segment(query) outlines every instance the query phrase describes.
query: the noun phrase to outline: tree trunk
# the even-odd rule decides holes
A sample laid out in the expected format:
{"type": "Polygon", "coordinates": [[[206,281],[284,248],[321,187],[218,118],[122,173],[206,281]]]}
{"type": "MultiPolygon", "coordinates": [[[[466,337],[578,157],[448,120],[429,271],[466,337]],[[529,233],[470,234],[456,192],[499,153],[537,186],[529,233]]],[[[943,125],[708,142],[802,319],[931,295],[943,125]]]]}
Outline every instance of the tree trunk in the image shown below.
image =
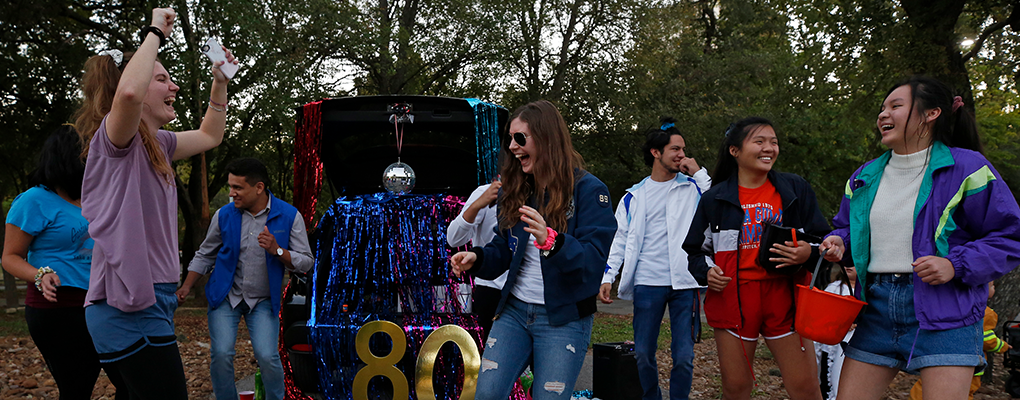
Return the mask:
{"type": "Polygon", "coordinates": [[[974,107],[973,96],[968,72],[963,55],[960,50],[959,39],[955,28],[964,9],[965,0],[903,0],[902,5],[914,30],[913,38],[917,44],[910,47],[914,53],[910,58],[914,61],[911,73],[929,75],[947,84],[963,98],[965,105],[973,111],[974,107]]]}
{"type": "MultiPolygon", "coordinates": [[[[996,293],[989,301],[988,306],[997,312],[999,319],[999,326],[1002,326],[1006,321],[1017,320],[1017,316],[1020,311],[1020,272],[1015,269],[996,281],[996,293]]],[[[1001,331],[997,330],[997,335],[1001,335],[1001,331]]]]}
{"type": "MultiPolygon", "coordinates": [[[[184,236],[180,243],[181,280],[186,279],[187,267],[204,238],[210,220],[208,188],[208,173],[205,152],[191,157],[187,162],[191,165],[191,172],[186,186],[177,178],[179,207],[184,221],[184,236]]],[[[188,120],[184,121],[184,128],[193,129],[200,126],[205,104],[204,98],[200,97],[200,79],[197,71],[201,70],[201,57],[195,56],[199,39],[192,27],[190,19],[190,10],[185,0],[178,0],[176,8],[179,16],[179,23],[186,40],[189,57],[182,58],[182,62],[194,63],[194,68],[190,68],[191,76],[185,78],[182,82],[188,82],[189,99],[186,104],[190,111],[188,120]]],[[[203,288],[199,286],[192,291],[197,296],[203,296],[203,288]]]]}

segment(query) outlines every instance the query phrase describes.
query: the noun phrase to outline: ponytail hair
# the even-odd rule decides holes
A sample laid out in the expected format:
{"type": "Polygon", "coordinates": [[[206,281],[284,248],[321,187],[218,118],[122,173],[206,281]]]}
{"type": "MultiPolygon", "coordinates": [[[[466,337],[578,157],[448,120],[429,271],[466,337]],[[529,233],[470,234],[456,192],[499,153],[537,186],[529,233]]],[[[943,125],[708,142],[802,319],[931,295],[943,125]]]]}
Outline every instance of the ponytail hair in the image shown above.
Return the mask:
{"type": "Polygon", "coordinates": [[[73,200],[81,199],[81,191],[85,168],[80,157],[80,141],[79,136],[71,125],[62,125],[47,138],[39,155],[36,167],[29,175],[29,186],[44,185],[52,191],[63,190],[73,200]]]}
{"type": "Polygon", "coordinates": [[[729,151],[730,147],[742,148],[743,142],[750,133],[763,126],[767,126],[771,127],[774,125],[768,119],[761,117],[747,117],[729,125],[725,132],[725,136],[718,153],[717,161],[712,174],[712,178],[713,182],[722,182],[736,175],[739,168],[736,160],[729,151]]]}
{"type": "Polygon", "coordinates": [[[672,117],[664,116],[660,118],[660,124],[646,131],[646,141],[641,149],[644,161],[647,166],[651,167],[654,163],[655,159],[650,152],[653,148],[661,153],[670,142],[673,135],[678,135],[683,138],[682,134],[676,126],[677,120],[672,117]]]}
{"type": "MultiPolygon", "coordinates": [[[[112,56],[104,54],[91,57],[85,62],[85,72],[82,79],[82,90],[84,97],[81,107],[76,111],[74,126],[81,139],[81,160],[86,163],[91,141],[106,115],[110,113],[113,101],[122,72],[134,53],[128,52],[123,54],[123,60],[119,66],[112,56]]],[[[140,120],[138,128],[151,165],[157,174],[163,177],[169,185],[173,185],[173,172],[166,158],[166,154],[160,147],[155,132],[149,132],[148,126],[140,120]]]]}
{"type": "MultiPolygon", "coordinates": [[[[968,149],[983,153],[983,149],[974,115],[968,108],[964,106],[961,99],[957,101],[949,87],[943,83],[933,78],[918,75],[910,77],[896,84],[887,92],[886,97],[896,89],[902,86],[907,86],[911,88],[912,107],[910,113],[918,113],[922,116],[925,111],[940,108],[941,114],[930,124],[932,139],[939,141],[948,146],[968,149]]],[[[908,113],[908,120],[912,116],[908,113]]]]}

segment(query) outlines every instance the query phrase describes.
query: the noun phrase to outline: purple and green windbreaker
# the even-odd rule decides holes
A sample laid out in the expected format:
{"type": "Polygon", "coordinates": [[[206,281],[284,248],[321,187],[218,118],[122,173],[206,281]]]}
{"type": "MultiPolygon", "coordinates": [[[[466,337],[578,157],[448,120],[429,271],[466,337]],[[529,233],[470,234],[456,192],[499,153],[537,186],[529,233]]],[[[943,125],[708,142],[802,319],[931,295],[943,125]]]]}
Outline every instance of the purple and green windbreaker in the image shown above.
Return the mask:
{"type": "MultiPolygon", "coordinates": [[[[912,251],[914,259],[929,255],[947,258],[954,266],[955,276],[951,282],[940,285],[929,285],[914,273],[914,302],[916,316],[922,329],[943,330],[970,325],[982,320],[988,296],[987,283],[1004,275],[1020,264],[1020,207],[994,167],[980,153],[965,149],[949,147],[936,140],[930,152],[930,162],[925,172],[918,197],[912,208],[904,207],[903,212],[912,211],[915,220],[912,241],[912,251]]],[[[838,214],[832,219],[836,229],[829,235],[839,235],[846,246],[843,263],[856,266],[859,282],[866,282],[870,257],[870,242],[883,239],[870,228],[871,206],[885,167],[891,156],[887,153],[863,165],[848,180],[838,214]]],[[[857,296],[866,301],[863,289],[858,291],[857,296]]]]}

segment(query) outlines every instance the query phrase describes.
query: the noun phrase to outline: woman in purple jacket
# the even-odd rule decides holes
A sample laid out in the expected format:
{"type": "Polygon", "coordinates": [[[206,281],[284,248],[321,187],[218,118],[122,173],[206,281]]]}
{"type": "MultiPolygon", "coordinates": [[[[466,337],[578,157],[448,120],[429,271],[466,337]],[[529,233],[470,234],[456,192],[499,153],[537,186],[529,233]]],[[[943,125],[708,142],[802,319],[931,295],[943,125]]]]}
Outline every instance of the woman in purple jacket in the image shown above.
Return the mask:
{"type": "Polygon", "coordinates": [[[973,115],[963,106],[963,101],[940,82],[927,77],[913,77],[891,88],[876,119],[882,143],[891,150],[860,167],[849,179],[832,234],[822,244],[827,259],[856,267],[860,284],[857,296],[869,303],[859,317],[857,329],[847,348],[837,397],[849,399],[878,399],[884,394],[889,383],[900,370],[921,375],[926,399],[966,399],[975,367],[985,364],[981,348],[982,319],[987,299],[987,284],[1020,264],[1020,209],[1005,183],[983,155],[973,115]]]}

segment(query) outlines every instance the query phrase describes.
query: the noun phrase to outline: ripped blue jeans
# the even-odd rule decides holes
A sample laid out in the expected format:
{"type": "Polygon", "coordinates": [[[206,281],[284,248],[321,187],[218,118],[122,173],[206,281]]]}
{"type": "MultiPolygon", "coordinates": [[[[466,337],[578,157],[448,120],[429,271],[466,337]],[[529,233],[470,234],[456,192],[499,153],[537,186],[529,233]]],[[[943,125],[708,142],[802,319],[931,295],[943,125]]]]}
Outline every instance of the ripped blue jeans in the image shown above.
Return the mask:
{"type": "Polygon", "coordinates": [[[560,326],[550,326],[545,306],[523,302],[511,296],[508,300],[500,316],[494,323],[482,354],[482,363],[476,393],[476,400],[506,400],[510,394],[514,383],[524,370],[533,362],[534,381],[531,391],[534,400],[559,399],[570,399],[589,346],[593,320],[593,314],[560,326]]]}

